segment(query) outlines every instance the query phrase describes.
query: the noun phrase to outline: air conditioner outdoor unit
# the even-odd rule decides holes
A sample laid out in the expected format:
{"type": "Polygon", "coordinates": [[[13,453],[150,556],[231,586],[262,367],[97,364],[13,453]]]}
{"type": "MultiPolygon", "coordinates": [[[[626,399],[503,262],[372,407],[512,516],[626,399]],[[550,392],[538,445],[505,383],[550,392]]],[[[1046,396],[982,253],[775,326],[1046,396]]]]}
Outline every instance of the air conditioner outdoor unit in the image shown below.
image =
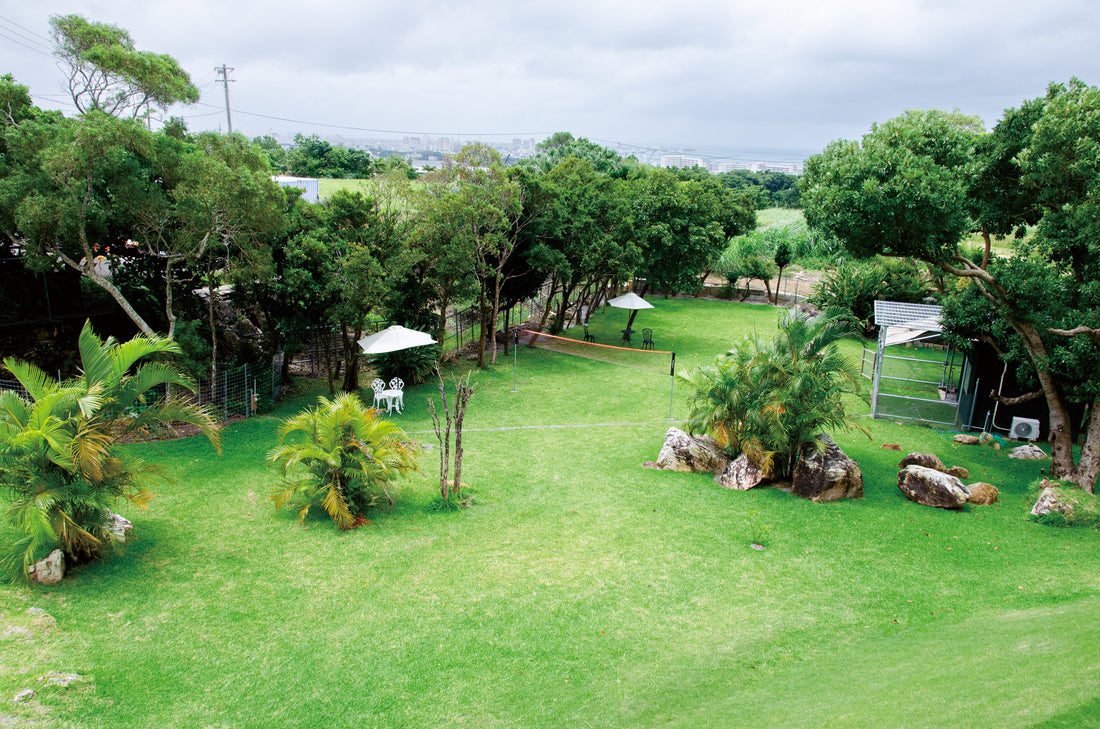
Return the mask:
{"type": "Polygon", "coordinates": [[[1013,417],[1011,424],[1011,438],[1015,440],[1035,440],[1039,437],[1040,431],[1040,424],[1038,420],[1026,418],[1013,417]]]}

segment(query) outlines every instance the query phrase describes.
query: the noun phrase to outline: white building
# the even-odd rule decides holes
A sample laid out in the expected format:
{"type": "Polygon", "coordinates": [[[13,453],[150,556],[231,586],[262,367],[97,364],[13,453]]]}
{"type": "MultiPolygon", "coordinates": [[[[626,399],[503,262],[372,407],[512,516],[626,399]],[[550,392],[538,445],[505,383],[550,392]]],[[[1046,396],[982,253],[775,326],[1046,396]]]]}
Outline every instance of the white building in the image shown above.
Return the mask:
{"type": "Polygon", "coordinates": [[[282,187],[295,188],[303,190],[302,199],[307,202],[314,203],[319,202],[319,179],[313,178],[307,178],[284,175],[279,175],[271,178],[282,187]]]}
{"type": "Polygon", "coordinates": [[[689,168],[697,166],[703,166],[703,160],[700,158],[690,157],[679,154],[669,154],[661,156],[660,163],[660,167],[665,168],[689,168]]]}

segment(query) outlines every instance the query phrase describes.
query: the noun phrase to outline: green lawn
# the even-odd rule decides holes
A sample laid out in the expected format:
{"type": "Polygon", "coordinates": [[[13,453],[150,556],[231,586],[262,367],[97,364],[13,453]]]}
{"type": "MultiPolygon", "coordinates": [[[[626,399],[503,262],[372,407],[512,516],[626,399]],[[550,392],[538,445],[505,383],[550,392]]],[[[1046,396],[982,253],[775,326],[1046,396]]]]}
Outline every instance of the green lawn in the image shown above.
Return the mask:
{"type": "MultiPolygon", "coordinates": [[[[1010,460],[1005,450],[957,445],[945,434],[889,422],[871,422],[872,437],[842,433],[837,439],[864,469],[864,500],[818,505],[769,488],[739,493],[720,489],[708,476],[643,469],[658,453],[668,426],[670,378],[663,374],[524,347],[494,368],[475,374],[478,390],[468,409],[463,479],[477,490],[475,506],[450,515],[429,512],[439,451],[425,452],[422,473],[404,483],[398,507],[372,514],[368,526],[342,534],[321,518],[299,527],[292,512],[275,512],[267,498],[276,478],[263,456],[275,444],[276,416],[230,424],[220,458],[201,440],[135,445],[140,455],[165,465],[171,477],[148,513],[131,514],[138,538],[117,557],[74,570],[60,587],[0,587],[0,726],[117,727],[1024,727],[1097,726],[1100,713],[1100,533],[1040,526],[1027,521],[1028,486],[1045,464],[1010,460]],[[912,505],[896,489],[898,452],[881,448],[885,442],[933,452],[1001,488],[1001,503],[954,512],[912,505]],[[63,690],[35,680],[51,670],[79,673],[84,679],[63,690]],[[764,552],[748,546],[763,526],[769,531],[764,552]],[[29,686],[36,698],[14,705],[10,697],[29,686]]],[[[653,327],[658,349],[673,349],[684,367],[706,363],[746,332],[771,333],[778,312],[770,308],[706,300],[651,300],[657,308],[640,312],[634,328],[653,327]]],[[[426,400],[433,387],[408,390],[402,425],[432,444],[426,400]]],[[[597,341],[615,343],[628,313],[611,308],[592,317],[597,341]]],[[[311,393],[279,403],[282,417],[312,401],[311,393]]],[[[676,390],[674,417],[686,415],[685,393],[676,390]]]]}

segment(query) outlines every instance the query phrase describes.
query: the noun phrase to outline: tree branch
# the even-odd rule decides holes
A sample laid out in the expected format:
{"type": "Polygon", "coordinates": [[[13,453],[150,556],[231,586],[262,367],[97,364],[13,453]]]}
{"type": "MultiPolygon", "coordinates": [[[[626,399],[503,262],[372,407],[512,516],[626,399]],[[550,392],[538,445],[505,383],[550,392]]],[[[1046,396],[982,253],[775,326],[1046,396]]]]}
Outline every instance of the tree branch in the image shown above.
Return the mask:
{"type": "Polygon", "coordinates": [[[1041,390],[1014,397],[1006,397],[999,395],[994,391],[991,391],[990,396],[996,401],[1001,404],[1008,406],[1020,404],[1034,400],[1044,396],[1044,392],[1041,390]]]}
{"type": "Polygon", "coordinates": [[[1051,333],[1066,337],[1072,337],[1086,334],[1093,343],[1100,344],[1100,329],[1087,327],[1082,325],[1071,329],[1066,329],[1050,328],[1049,330],[1051,333]]]}

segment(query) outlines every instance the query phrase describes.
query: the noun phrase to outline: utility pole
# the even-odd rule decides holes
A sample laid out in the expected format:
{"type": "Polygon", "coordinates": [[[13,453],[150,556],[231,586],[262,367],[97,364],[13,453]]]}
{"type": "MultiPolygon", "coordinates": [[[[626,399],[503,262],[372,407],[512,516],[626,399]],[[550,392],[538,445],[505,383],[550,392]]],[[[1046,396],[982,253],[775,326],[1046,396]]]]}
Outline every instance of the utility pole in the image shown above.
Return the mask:
{"type": "Polygon", "coordinates": [[[228,87],[228,83],[235,80],[228,78],[228,73],[234,69],[223,64],[221,67],[216,67],[214,70],[221,73],[222,77],[220,81],[224,86],[226,112],[227,116],[228,132],[232,134],[232,126],[228,87]]]}

